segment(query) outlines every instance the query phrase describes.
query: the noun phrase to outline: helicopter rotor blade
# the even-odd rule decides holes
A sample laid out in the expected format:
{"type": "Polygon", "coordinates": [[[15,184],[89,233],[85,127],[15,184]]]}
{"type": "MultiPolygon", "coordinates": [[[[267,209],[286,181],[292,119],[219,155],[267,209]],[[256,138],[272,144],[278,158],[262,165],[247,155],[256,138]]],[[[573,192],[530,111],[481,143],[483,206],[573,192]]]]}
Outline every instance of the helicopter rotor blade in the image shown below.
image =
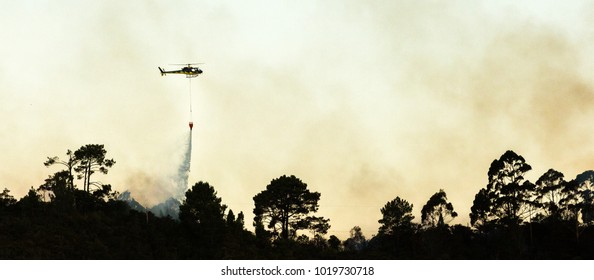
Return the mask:
{"type": "Polygon", "coordinates": [[[188,65],[188,66],[190,65],[194,65],[205,64],[203,63],[182,63],[180,64],[169,64],[171,65],[175,65],[179,66],[188,65]]]}

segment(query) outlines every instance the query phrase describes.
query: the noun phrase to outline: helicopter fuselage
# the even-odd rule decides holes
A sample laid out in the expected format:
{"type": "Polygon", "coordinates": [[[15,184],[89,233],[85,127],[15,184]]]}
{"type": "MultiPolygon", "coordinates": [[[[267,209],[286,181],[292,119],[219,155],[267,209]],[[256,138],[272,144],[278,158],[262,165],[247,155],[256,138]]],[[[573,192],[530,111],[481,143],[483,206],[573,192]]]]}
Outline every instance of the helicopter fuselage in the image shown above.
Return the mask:
{"type": "Polygon", "coordinates": [[[167,74],[182,74],[186,75],[187,78],[191,78],[196,77],[200,74],[204,73],[203,72],[200,68],[196,67],[186,66],[188,67],[183,67],[182,69],[173,71],[167,71],[163,70],[160,66],[159,69],[160,71],[162,76],[164,76],[167,74]]]}

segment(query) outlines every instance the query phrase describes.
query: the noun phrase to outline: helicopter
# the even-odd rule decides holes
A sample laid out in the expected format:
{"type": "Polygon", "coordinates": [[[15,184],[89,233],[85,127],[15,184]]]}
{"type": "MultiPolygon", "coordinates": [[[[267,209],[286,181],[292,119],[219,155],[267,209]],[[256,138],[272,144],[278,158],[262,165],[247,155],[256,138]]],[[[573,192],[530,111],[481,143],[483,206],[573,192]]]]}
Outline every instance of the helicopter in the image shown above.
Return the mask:
{"type": "Polygon", "coordinates": [[[162,76],[164,76],[167,74],[185,74],[187,79],[188,78],[193,78],[204,72],[200,68],[196,67],[192,67],[192,65],[200,64],[202,63],[191,63],[187,64],[173,64],[176,65],[187,65],[179,70],[170,71],[166,71],[160,67],[158,67],[162,76]]]}

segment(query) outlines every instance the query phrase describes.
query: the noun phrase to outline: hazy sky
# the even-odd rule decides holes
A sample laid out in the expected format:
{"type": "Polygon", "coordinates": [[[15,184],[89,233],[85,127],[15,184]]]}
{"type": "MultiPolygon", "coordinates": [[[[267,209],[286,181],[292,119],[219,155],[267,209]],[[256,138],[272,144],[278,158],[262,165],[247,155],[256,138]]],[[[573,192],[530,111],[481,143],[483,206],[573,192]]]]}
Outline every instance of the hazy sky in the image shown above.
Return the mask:
{"type": "Polygon", "coordinates": [[[109,156],[117,161],[108,174],[95,177],[119,191],[130,189],[141,202],[152,205],[169,195],[170,180],[180,162],[190,118],[195,122],[190,182],[208,181],[229,208],[246,213],[246,226],[252,227],[253,198],[273,179],[285,175],[295,175],[321,194],[319,214],[331,219],[330,233],[345,239],[353,226],[361,226],[367,238],[378,232],[381,206],[398,196],[414,204],[414,215],[420,219],[420,210],[432,194],[443,188],[461,216],[452,222],[466,224],[474,196],[487,182],[489,163],[511,148],[534,167],[527,177],[534,181],[550,167],[560,171],[570,180],[583,171],[594,168],[594,136],[591,132],[594,116],[594,4],[581,1],[381,1],[212,1],[2,1],[0,12],[0,117],[3,121],[0,131],[0,188],[9,188],[17,199],[61,168],[42,165],[47,156],[64,156],[67,149],[75,150],[84,144],[104,144],[109,156]],[[202,62],[203,75],[191,80],[193,116],[189,113],[189,81],[184,76],[160,76],[157,67],[174,69],[171,63],[202,62]]]}

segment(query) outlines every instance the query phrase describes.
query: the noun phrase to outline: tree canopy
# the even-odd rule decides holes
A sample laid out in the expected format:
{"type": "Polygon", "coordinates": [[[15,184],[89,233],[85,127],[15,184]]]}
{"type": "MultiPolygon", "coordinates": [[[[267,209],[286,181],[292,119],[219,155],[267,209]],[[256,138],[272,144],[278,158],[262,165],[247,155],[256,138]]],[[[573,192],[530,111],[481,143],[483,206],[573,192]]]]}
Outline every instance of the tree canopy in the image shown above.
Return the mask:
{"type": "Polygon", "coordinates": [[[74,152],[74,158],[77,164],[73,169],[79,174],[77,179],[84,179],[83,188],[85,191],[90,192],[90,186],[96,184],[100,186],[100,183],[91,181],[91,175],[98,171],[104,174],[108,174],[108,168],[112,167],[116,162],[112,159],[106,159],[106,151],[103,144],[89,144],[79,148],[79,149],[74,152]]]}
{"type": "Polygon", "coordinates": [[[407,230],[411,228],[414,217],[412,214],[413,205],[407,201],[398,197],[397,197],[391,201],[387,202],[385,206],[381,208],[382,219],[378,221],[381,225],[379,229],[379,233],[382,234],[391,235],[396,233],[399,231],[407,230]]]}
{"type": "Polygon", "coordinates": [[[569,197],[569,193],[567,191],[569,186],[567,181],[565,181],[563,173],[557,171],[553,169],[550,169],[545,173],[536,181],[534,190],[535,194],[535,200],[542,209],[542,216],[550,219],[559,220],[564,219],[570,215],[567,211],[568,210],[564,205],[569,197]]]}
{"type": "Polygon", "coordinates": [[[470,216],[472,225],[479,225],[492,222],[496,224],[515,225],[520,224],[524,219],[530,215],[530,208],[532,205],[531,196],[534,190],[534,185],[524,178],[525,173],[532,169],[530,165],[526,163],[525,159],[521,156],[512,151],[506,151],[500,158],[493,161],[488,172],[488,185],[478,193],[475,198],[470,216]]]}
{"type": "Polygon", "coordinates": [[[179,217],[182,222],[212,229],[213,228],[221,228],[225,223],[224,217],[227,206],[221,203],[222,199],[218,197],[214,188],[205,182],[198,182],[191,187],[186,193],[186,198],[180,206],[180,212],[179,217]]]}
{"type": "Polygon", "coordinates": [[[311,229],[321,233],[325,233],[329,227],[328,220],[311,216],[310,213],[315,213],[318,209],[318,202],[320,198],[320,193],[310,191],[305,183],[293,175],[289,176],[284,175],[280,177],[272,180],[270,184],[266,186],[266,190],[262,191],[253,198],[255,206],[254,211],[254,226],[261,231],[266,229],[272,238],[294,239],[298,230],[307,229],[311,229]]]}
{"type": "Polygon", "coordinates": [[[423,207],[421,211],[421,219],[423,224],[430,227],[443,226],[452,219],[458,216],[458,215],[454,210],[452,203],[448,202],[446,194],[444,190],[440,189],[438,192],[431,196],[429,200],[423,207]]]}

